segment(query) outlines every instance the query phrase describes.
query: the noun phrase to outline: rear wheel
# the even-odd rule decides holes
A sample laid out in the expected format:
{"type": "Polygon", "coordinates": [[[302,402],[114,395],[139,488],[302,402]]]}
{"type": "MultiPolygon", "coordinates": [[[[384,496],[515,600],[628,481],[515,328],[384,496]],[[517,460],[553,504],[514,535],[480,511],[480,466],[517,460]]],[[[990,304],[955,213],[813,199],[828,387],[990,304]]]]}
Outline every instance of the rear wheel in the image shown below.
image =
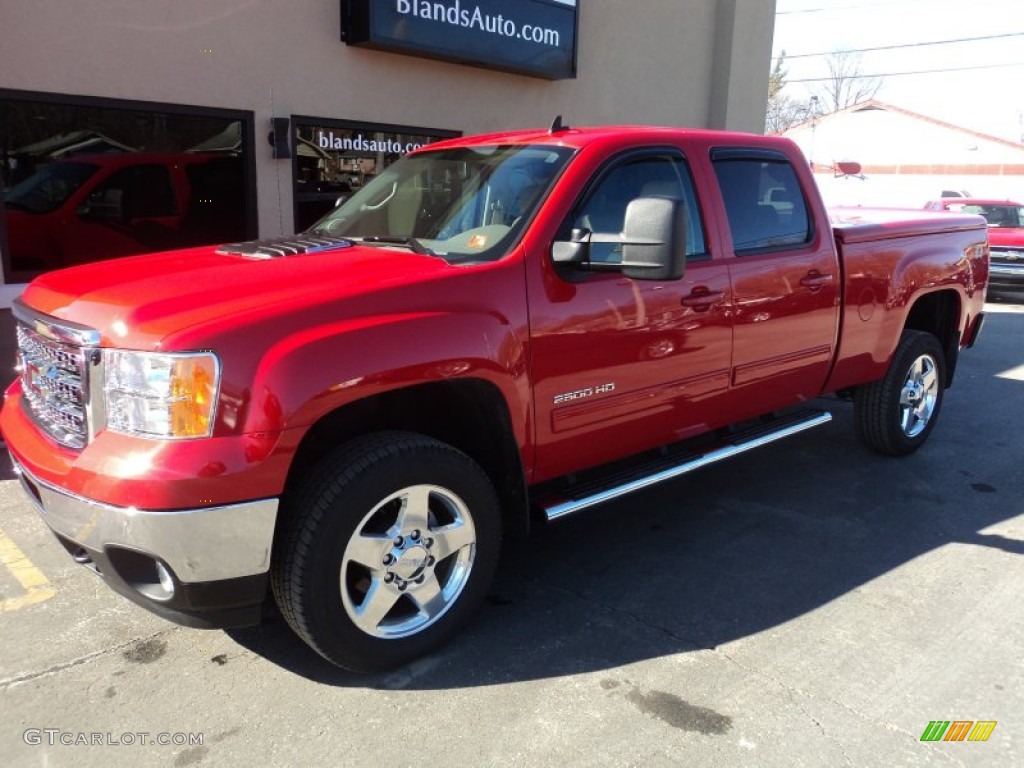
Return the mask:
{"type": "Polygon", "coordinates": [[[444,443],[412,433],[384,432],[357,439],[325,458],[286,504],[285,514],[290,523],[275,552],[272,581],[276,601],[292,629],[327,660],[354,672],[370,672],[394,667],[420,656],[455,634],[467,621],[484,596],[497,563],[500,546],[499,504],[489,478],[471,458],[444,443]]]}
{"type": "Polygon", "coordinates": [[[924,443],[934,426],[942,403],[945,378],[945,357],[939,341],[929,333],[908,330],[904,332],[885,376],[881,380],[859,387],[855,399],[855,419],[858,435],[869,448],[883,454],[895,456],[906,455],[916,450],[924,443]]]}

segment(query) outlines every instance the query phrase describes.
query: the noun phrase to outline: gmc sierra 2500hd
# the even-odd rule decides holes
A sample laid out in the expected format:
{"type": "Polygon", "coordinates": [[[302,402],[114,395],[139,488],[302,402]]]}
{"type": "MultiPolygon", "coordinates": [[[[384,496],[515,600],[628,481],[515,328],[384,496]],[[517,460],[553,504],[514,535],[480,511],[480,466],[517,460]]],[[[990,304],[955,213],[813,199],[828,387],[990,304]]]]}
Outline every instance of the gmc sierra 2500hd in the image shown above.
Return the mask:
{"type": "Polygon", "coordinates": [[[310,230],[298,236],[127,258],[52,272],[33,281],[16,304],[20,378],[8,388],[0,425],[25,488],[64,547],[119,592],[165,617],[191,626],[222,627],[256,624],[271,594],[293,630],[326,659],[356,672],[394,667],[428,651],[461,627],[484,596],[497,563],[502,534],[524,532],[532,515],[553,520],[828,421],[829,413],[800,406],[826,392],[851,397],[859,436],[876,451],[899,456],[919,448],[933,428],[961,350],[974,344],[982,323],[989,258],[985,222],[977,216],[849,209],[829,221],[804,158],[790,141],[776,137],[642,127],[566,128],[557,121],[551,129],[462,138],[415,151],[385,170],[310,230]]]}

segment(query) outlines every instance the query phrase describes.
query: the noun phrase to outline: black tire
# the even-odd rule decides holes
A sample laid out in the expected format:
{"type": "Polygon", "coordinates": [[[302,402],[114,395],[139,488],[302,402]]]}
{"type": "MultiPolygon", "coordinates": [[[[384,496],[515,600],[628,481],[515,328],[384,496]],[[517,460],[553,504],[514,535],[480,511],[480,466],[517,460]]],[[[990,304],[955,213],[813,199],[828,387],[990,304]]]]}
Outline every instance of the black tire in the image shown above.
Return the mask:
{"type": "Polygon", "coordinates": [[[882,379],[859,387],[854,400],[854,414],[858,436],[868,448],[885,455],[902,456],[914,452],[924,444],[936,423],[942,403],[946,377],[945,354],[937,338],[926,332],[908,330],[903,332],[887,372],[882,379]]]}
{"type": "Polygon", "coordinates": [[[325,659],[350,671],[362,673],[392,669],[430,651],[461,630],[485,596],[499,559],[501,528],[499,503],[489,478],[472,459],[449,445],[411,432],[379,432],[353,440],[322,459],[294,493],[286,496],[281,514],[287,525],[276,545],[271,572],[272,588],[282,615],[297,634],[325,659]]]}

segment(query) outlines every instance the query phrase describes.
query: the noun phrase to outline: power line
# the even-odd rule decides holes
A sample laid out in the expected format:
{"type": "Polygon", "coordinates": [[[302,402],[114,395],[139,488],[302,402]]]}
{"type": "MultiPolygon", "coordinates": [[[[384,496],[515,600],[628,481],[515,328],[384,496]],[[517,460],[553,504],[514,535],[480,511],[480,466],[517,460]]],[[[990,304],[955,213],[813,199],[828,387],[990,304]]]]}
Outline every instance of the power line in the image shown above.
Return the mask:
{"type": "Polygon", "coordinates": [[[917,4],[920,0],[906,0],[903,3],[898,0],[888,0],[887,2],[873,3],[865,3],[850,5],[788,10],[789,11],[777,11],[775,16],[836,11],[878,7],[888,7],[893,5],[908,4],[917,4]]]}
{"type": "MultiPolygon", "coordinates": [[[[1024,61],[1015,63],[1009,63],[933,69],[925,70],[857,75],[844,75],[842,79],[849,80],[896,77],[904,76],[954,72],[1024,66],[1024,61]]],[[[835,77],[817,77],[787,80],[786,83],[804,83],[833,81],[835,77]]]]}
{"type": "MultiPolygon", "coordinates": [[[[790,10],[777,10],[775,16],[807,14],[812,13],[826,13],[834,11],[856,10],[861,9],[898,6],[903,5],[919,5],[926,4],[934,7],[936,0],[886,0],[882,2],[855,3],[839,6],[834,5],[790,10]]],[[[955,0],[958,6],[961,1],[955,0]]],[[[944,0],[938,0],[940,4],[944,0]]]]}
{"type": "Polygon", "coordinates": [[[796,54],[786,54],[785,59],[793,59],[833,55],[837,53],[858,53],[929,46],[953,44],[1024,36],[1024,32],[1014,32],[989,35],[942,40],[869,47],[858,49],[845,49],[841,51],[836,51],[796,54]]]}

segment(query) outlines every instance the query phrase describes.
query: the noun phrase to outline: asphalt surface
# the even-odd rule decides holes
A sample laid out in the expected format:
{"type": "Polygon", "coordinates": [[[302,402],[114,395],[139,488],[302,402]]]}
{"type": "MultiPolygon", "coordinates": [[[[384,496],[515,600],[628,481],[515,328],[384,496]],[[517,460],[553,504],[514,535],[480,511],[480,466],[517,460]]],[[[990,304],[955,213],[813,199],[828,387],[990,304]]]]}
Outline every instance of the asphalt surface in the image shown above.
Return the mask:
{"type": "Polygon", "coordinates": [[[232,633],[176,628],[122,599],[67,557],[11,480],[0,483],[0,764],[14,766],[458,765],[469,766],[1024,766],[1024,496],[1024,305],[993,304],[980,345],[965,354],[935,431],[922,452],[898,461],[870,455],[855,442],[849,404],[823,400],[837,418],[824,427],[558,524],[505,553],[489,602],[469,630],[442,652],[390,674],[356,678],[332,668],[295,639],[281,622],[232,633]],[[930,721],[995,721],[988,741],[921,742],[930,721]]]}

